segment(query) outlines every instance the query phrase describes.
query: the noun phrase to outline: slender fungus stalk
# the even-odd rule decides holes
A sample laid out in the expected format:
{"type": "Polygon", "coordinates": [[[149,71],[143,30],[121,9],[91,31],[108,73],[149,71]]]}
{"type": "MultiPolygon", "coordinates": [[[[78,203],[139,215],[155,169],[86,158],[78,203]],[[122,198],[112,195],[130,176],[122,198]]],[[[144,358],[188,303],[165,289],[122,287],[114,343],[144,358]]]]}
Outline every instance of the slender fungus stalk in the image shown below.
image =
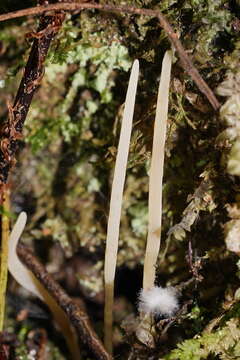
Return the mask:
{"type": "Polygon", "coordinates": [[[161,238],[162,204],[162,185],[163,177],[164,155],[167,123],[168,107],[169,88],[172,59],[172,55],[170,51],[167,51],[164,56],[163,61],[157,101],[157,105],[154,129],[153,144],[151,165],[150,169],[149,190],[149,200],[148,231],[146,251],[144,265],[143,286],[143,290],[147,290],[154,287],[155,277],[155,268],[160,247],[161,238]]]}
{"type": "Polygon", "coordinates": [[[123,191],[126,173],[127,163],[130,141],[136,92],[139,72],[139,61],[135,59],[132,69],[129,82],[126,98],[121,130],[115,167],[111,194],[110,207],[107,231],[104,272],[105,288],[105,298],[104,321],[104,341],[106,349],[112,355],[112,332],[113,312],[114,290],[114,282],[117,258],[118,243],[121,211],[123,195],[123,191]]]}
{"type": "Polygon", "coordinates": [[[25,212],[22,212],[19,216],[15,225],[14,226],[9,239],[9,246],[8,267],[11,274],[18,283],[26,289],[34,294],[47,304],[54,316],[55,320],[63,334],[65,338],[72,356],[72,359],[76,360],[80,360],[80,355],[77,338],[75,333],[64,311],[60,308],[56,302],[49,294],[33,274],[22,264],[17,255],[16,249],[20,238],[25,227],[27,219],[27,216],[25,212]]]}
{"type": "Polygon", "coordinates": [[[20,238],[25,227],[27,219],[27,216],[25,212],[21,212],[14,226],[10,235],[9,244],[8,265],[9,271],[16,281],[26,289],[38,297],[43,301],[43,298],[37,287],[36,279],[33,276],[30,271],[28,271],[20,261],[16,253],[16,249],[20,238]]]}
{"type": "Polygon", "coordinates": [[[5,307],[6,289],[7,285],[8,265],[8,252],[9,230],[9,213],[10,207],[9,194],[9,190],[4,190],[3,197],[3,211],[2,218],[1,235],[2,233],[1,240],[1,255],[0,278],[0,332],[2,332],[3,331],[5,311],[5,307]]]}

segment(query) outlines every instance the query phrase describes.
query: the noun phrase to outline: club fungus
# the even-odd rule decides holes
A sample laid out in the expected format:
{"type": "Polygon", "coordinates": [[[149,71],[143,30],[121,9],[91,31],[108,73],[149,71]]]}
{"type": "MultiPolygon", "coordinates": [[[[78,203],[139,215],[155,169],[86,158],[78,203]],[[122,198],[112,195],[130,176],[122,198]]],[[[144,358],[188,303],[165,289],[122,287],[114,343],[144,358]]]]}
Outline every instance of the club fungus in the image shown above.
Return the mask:
{"type": "Polygon", "coordinates": [[[147,242],[144,265],[143,284],[143,291],[146,291],[154,287],[155,277],[155,270],[158,254],[160,249],[161,235],[162,207],[162,186],[163,178],[164,156],[164,152],[166,135],[167,123],[170,79],[172,59],[172,53],[168,50],[163,57],[162,68],[158,94],[154,130],[152,154],[149,183],[149,203],[148,226],[148,231],[147,242]]]}
{"type": "Polygon", "coordinates": [[[107,232],[105,258],[104,274],[105,286],[105,298],[104,321],[104,340],[107,351],[111,354],[112,352],[112,331],[113,311],[114,289],[114,283],[117,258],[119,232],[124,183],[125,179],[131,132],[137,86],[139,70],[139,64],[138,60],[135,60],[132,69],[127,92],[123,116],[120,136],[112,186],[107,232]]]}
{"type": "Polygon", "coordinates": [[[78,343],[76,334],[63,310],[59,307],[55,301],[48,293],[33,274],[21,263],[17,255],[16,251],[18,243],[26,224],[27,216],[25,212],[21,212],[13,229],[10,235],[9,242],[8,267],[11,274],[18,283],[23,287],[31,292],[38,297],[47,304],[53,314],[55,320],[63,334],[65,338],[67,343],[73,359],[76,360],[80,359],[80,355],[78,343]]]}

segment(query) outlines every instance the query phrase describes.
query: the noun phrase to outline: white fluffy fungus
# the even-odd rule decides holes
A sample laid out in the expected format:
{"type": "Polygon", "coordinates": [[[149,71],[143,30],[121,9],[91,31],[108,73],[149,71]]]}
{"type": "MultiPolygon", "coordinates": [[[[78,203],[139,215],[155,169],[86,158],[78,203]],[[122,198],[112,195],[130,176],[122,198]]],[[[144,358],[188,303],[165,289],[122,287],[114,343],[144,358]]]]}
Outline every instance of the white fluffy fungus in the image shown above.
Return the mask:
{"type": "Polygon", "coordinates": [[[147,290],[142,289],[139,295],[139,307],[138,305],[139,312],[148,313],[160,316],[170,317],[178,310],[179,306],[176,290],[172,287],[168,287],[164,288],[160,287],[154,287],[147,290]]]}

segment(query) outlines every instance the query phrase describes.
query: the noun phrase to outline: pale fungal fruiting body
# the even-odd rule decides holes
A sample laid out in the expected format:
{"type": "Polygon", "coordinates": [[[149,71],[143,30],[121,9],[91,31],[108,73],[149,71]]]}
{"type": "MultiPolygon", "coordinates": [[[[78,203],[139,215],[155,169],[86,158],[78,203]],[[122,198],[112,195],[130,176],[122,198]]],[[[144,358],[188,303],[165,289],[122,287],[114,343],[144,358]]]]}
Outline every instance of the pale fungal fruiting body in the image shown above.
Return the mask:
{"type": "Polygon", "coordinates": [[[10,235],[9,242],[8,265],[9,271],[16,281],[23,287],[38,297],[47,304],[53,314],[55,320],[58,325],[60,330],[65,338],[72,356],[72,359],[76,360],[80,359],[80,353],[76,334],[63,310],[60,308],[56,302],[49,294],[33,274],[22,264],[17,255],[17,248],[18,242],[22,234],[26,224],[27,216],[25,212],[21,212],[16,222],[10,235]]]}
{"type": "Polygon", "coordinates": [[[139,302],[138,306],[139,312],[147,314],[155,315],[159,316],[170,317],[176,313],[179,308],[179,304],[176,290],[172,287],[168,287],[164,288],[156,286],[152,288],[147,290],[142,289],[140,293],[138,298],[139,302]]]}
{"type": "Polygon", "coordinates": [[[167,51],[164,56],[162,64],[162,68],[158,94],[156,114],[154,128],[153,145],[150,171],[149,186],[149,202],[148,225],[148,231],[146,251],[144,264],[143,287],[146,290],[154,287],[156,263],[160,248],[161,234],[162,202],[162,186],[163,178],[164,156],[168,112],[169,90],[172,60],[172,56],[171,51],[167,51]]]}
{"type": "Polygon", "coordinates": [[[16,281],[26,289],[38,297],[42,300],[44,299],[39,291],[36,280],[32,273],[26,269],[24,265],[20,261],[16,252],[18,242],[24,230],[27,220],[27,216],[25,212],[21,212],[11,232],[9,240],[8,266],[9,271],[16,281]]]}
{"type": "Polygon", "coordinates": [[[113,180],[110,204],[107,232],[105,258],[104,274],[105,286],[105,298],[104,321],[104,342],[107,350],[111,355],[112,351],[112,332],[113,310],[114,286],[114,282],[117,259],[118,243],[123,195],[123,191],[126,173],[132,126],[136,92],[137,88],[139,69],[139,65],[138,60],[135,60],[131,72],[126,98],[123,116],[122,124],[114,173],[113,180]]]}

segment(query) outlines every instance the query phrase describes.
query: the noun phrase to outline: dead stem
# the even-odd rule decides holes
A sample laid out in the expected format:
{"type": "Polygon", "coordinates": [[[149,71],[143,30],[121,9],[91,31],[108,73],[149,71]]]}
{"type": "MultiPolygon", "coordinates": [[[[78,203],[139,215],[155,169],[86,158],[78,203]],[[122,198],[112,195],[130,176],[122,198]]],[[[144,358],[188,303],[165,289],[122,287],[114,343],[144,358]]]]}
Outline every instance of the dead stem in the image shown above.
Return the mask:
{"type": "Polygon", "coordinates": [[[97,359],[104,360],[110,360],[111,356],[107,353],[97,335],[93,329],[90,323],[88,316],[65,292],[61,287],[51,276],[46,270],[44,266],[41,264],[27,247],[19,243],[17,250],[18,255],[21,260],[25,265],[35,276],[42,285],[49,293],[55,300],[62,309],[66,314],[74,327],[75,327],[77,331],[81,341],[92,351],[97,359]]]}
{"type": "Polygon", "coordinates": [[[199,89],[207,98],[211,104],[214,110],[219,110],[220,104],[212,91],[207,84],[203,79],[198,71],[190,59],[183,47],[176,33],[165,17],[160,11],[142,8],[137,8],[130,6],[116,6],[107,4],[103,4],[85,3],[84,4],[78,3],[59,3],[56,4],[45,6],[34,7],[4,14],[0,15],[0,21],[11,19],[24,16],[35,15],[52,11],[66,10],[71,11],[87,9],[97,9],[102,11],[113,12],[121,12],[131,14],[141,15],[145,16],[156,17],[159,19],[160,25],[165,31],[169,39],[178,53],[181,63],[181,64],[184,69],[191,77],[196,84],[199,89]]]}
{"type": "Polygon", "coordinates": [[[23,126],[34,94],[40,84],[44,71],[44,62],[46,58],[50,44],[60,27],[64,19],[64,14],[58,12],[50,16],[41,16],[39,26],[37,32],[32,34],[34,40],[21,82],[19,86],[18,91],[13,104],[8,104],[9,113],[8,118],[1,128],[0,131],[0,195],[1,197],[4,190],[4,186],[7,182],[9,172],[15,163],[15,156],[18,146],[19,139],[21,139],[23,126]]]}

